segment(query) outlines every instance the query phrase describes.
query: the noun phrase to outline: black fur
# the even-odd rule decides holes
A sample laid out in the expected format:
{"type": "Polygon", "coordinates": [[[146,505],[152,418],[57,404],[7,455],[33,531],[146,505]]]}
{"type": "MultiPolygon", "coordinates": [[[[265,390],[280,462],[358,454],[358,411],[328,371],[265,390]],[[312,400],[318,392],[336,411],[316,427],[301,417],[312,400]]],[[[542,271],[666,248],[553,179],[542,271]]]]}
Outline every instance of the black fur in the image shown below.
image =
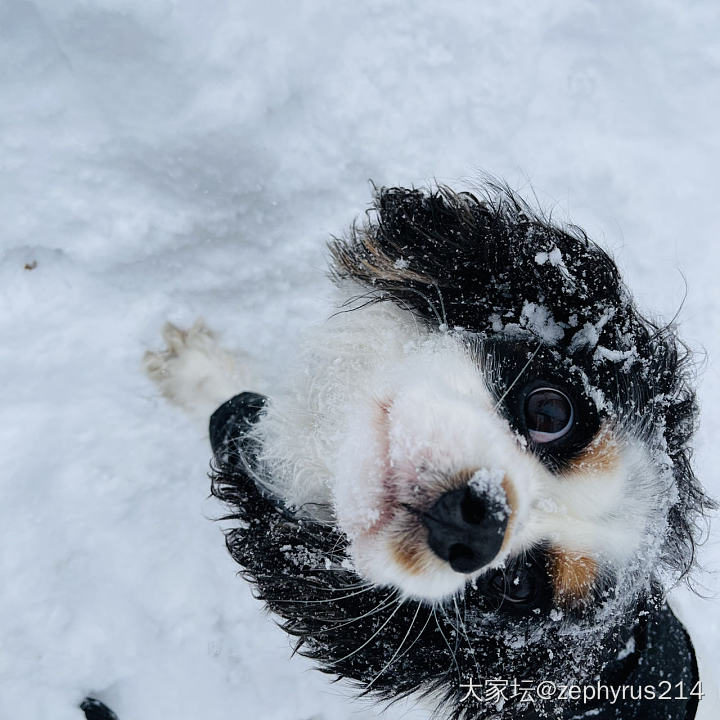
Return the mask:
{"type": "Polygon", "coordinates": [[[641,687],[670,677],[674,683],[683,681],[687,697],[697,681],[697,669],[688,636],[655,590],[620,616],[613,614],[604,621],[601,604],[596,612],[573,617],[570,624],[547,614],[553,605],[542,549],[484,577],[460,598],[435,608],[416,602],[398,603],[392,591],[364,584],[354,572],[345,568],[347,540],[336,528],[295,516],[263,494],[256,483],[253,462],[257,449],[247,433],[263,409],[263,397],[245,392],[220,408],[210,421],[215,459],[212,488],[213,494],[234,509],[229,518],[237,525],[225,535],[228,549],[256,590],[256,597],[283,620],[281,628],[298,639],[294,650],[316,661],[322,671],[353,681],[361,692],[391,703],[415,692],[434,702],[438,715],[456,720],[482,717],[503,720],[532,720],[546,717],[571,718],[591,710],[596,720],[692,720],[698,699],[609,704],[603,700],[587,703],[561,701],[523,703],[521,694],[499,710],[471,697],[461,703],[469,682],[480,688],[485,679],[512,679],[533,685],[543,679],[562,684],[592,684],[596,681],[606,685],[641,687]],[[630,641],[634,652],[618,656],[630,641]]]}
{"type": "Polygon", "coordinates": [[[368,222],[362,228],[354,227],[348,238],[331,243],[336,279],[355,278],[370,289],[369,301],[389,300],[411,309],[431,326],[462,327],[472,339],[498,337],[497,324],[519,328],[532,336],[535,328],[523,321],[523,308],[532,303],[546,307],[565,332],[553,349],[558,358],[583,372],[590,386],[601,390],[605,399],[605,412],[616,425],[642,417],[647,441],[666,444],[679,497],[671,509],[664,561],[684,577],[695,561],[695,542],[701,530],[697,520],[715,505],[704,494],[691,468],[689,442],[695,430],[697,412],[690,355],[671,325],[660,326],[643,317],[635,307],[612,259],[577,226],[560,227],[536,212],[507,188],[489,183],[482,198],[469,193],[457,194],[445,188],[430,192],[400,188],[380,189],[368,222]],[[599,331],[596,344],[572,343],[576,332],[587,325],[597,326],[608,316],[599,331]],[[596,346],[618,353],[632,353],[625,363],[597,357],[596,346]],[[538,262],[538,253],[548,253],[559,249],[564,269],[548,261],[538,262]]]}
{"type": "MultiPolygon", "coordinates": [[[[461,600],[452,600],[434,609],[416,601],[398,604],[390,590],[364,585],[347,563],[347,538],[336,528],[296,516],[257,489],[256,448],[247,432],[264,407],[262,397],[244,393],[218,412],[210,425],[216,449],[211,491],[232,508],[228,517],[240,522],[226,534],[228,548],[271,611],[283,618],[283,629],[298,637],[297,650],[315,659],[322,670],[355,681],[360,689],[390,701],[417,691],[433,698],[441,712],[451,718],[492,717],[503,718],[572,717],[573,705],[522,706],[516,700],[497,710],[458,701],[468,680],[498,677],[584,683],[600,673],[626,679],[633,671],[615,657],[628,640],[684,658],[678,671],[692,679],[692,652],[680,629],[668,640],[656,639],[661,623],[674,628],[655,581],[660,568],[645,568],[639,593],[626,592],[622,584],[603,585],[593,605],[559,619],[547,586],[547,563],[543,547],[467,588],[461,600]]],[[[480,355],[511,333],[525,346],[525,358],[536,349],[572,373],[588,393],[602,393],[598,421],[642,435],[649,446],[666,451],[672,466],[668,476],[678,490],[669,517],[662,562],[680,578],[693,566],[699,519],[712,506],[692,473],[689,442],[695,427],[696,405],[691,383],[689,357],[672,327],[655,325],[638,314],[612,260],[576,227],[557,227],[504,188],[488,186],[484,199],[443,189],[432,192],[395,188],[378,191],[371,220],[331,246],[335,262],[332,273],[338,280],[353,279],[365,285],[367,302],[390,300],[408,308],[430,326],[458,328],[480,355]],[[529,302],[550,310],[557,333],[551,341],[527,317],[529,302]]],[[[688,706],[665,707],[663,718],[685,718],[688,706]]],[[[621,717],[646,717],[634,706],[621,717]]]]}

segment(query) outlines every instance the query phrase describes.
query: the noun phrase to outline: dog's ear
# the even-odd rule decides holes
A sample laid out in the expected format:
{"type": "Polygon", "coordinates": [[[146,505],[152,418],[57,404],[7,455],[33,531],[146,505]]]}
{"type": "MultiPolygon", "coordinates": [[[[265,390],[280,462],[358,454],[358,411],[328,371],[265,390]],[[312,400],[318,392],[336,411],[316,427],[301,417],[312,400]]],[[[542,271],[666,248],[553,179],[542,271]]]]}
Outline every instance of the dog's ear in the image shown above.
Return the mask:
{"type": "Polygon", "coordinates": [[[491,215],[485,203],[468,194],[458,194],[444,188],[432,191],[394,187],[378,189],[364,225],[354,225],[347,237],[334,240],[330,245],[333,262],[331,270],[336,279],[352,279],[376,292],[377,297],[386,297],[438,322],[458,321],[442,308],[444,301],[462,281],[462,275],[468,271],[477,276],[474,286],[489,285],[486,269],[494,266],[490,254],[497,245],[489,236],[491,215]]]}
{"type": "Polygon", "coordinates": [[[381,290],[417,284],[421,286],[432,284],[432,279],[417,262],[411,262],[417,259],[431,215],[427,206],[428,196],[420,191],[401,188],[391,188],[378,190],[371,213],[375,216],[361,227],[354,225],[348,238],[335,240],[329,245],[334,262],[333,271],[337,278],[351,278],[381,290]]]}
{"type": "Polygon", "coordinates": [[[623,304],[620,280],[613,261],[577,228],[556,226],[504,186],[487,184],[480,197],[469,193],[456,193],[443,187],[430,191],[389,187],[378,191],[366,224],[353,227],[348,237],[336,240],[330,245],[334,261],[332,271],[337,279],[350,278],[434,321],[478,332],[491,331],[499,321],[521,325],[528,305],[543,305],[559,324],[597,323],[608,307],[615,308],[623,304]]]}

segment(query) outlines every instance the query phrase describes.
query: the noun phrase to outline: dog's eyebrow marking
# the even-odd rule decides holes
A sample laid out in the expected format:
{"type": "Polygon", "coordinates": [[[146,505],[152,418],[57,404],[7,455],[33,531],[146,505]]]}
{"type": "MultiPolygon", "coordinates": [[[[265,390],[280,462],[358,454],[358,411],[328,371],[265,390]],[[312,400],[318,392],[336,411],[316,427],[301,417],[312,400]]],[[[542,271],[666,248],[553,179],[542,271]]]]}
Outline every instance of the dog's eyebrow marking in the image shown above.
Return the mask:
{"type": "Polygon", "coordinates": [[[620,447],[617,439],[607,426],[602,426],[590,444],[576,457],[569,462],[565,475],[570,476],[574,473],[585,472],[594,474],[614,472],[618,468],[620,461],[620,447]]]}
{"type": "Polygon", "coordinates": [[[559,548],[552,548],[549,554],[550,560],[549,572],[553,584],[555,599],[558,604],[566,606],[575,606],[588,598],[593,588],[598,575],[598,565],[594,559],[582,553],[569,551],[559,548]]]}

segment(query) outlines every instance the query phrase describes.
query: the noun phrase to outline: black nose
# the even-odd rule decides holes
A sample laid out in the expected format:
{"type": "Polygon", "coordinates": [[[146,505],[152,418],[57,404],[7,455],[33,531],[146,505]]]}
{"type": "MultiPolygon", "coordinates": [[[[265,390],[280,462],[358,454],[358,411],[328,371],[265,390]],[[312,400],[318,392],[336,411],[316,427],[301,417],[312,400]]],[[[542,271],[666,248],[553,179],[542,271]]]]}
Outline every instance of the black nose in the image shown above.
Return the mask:
{"type": "Polygon", "coordinates": [[[471,573],[488,564],[498,553],[502,545],[509,514],[507,506],[501,499],[484,494],[478,494],[468,486],[457,490],[449,491],[443,494],[423,517],[423,521],[428,530],[428,545],[439,558],[448,562],[454,571],[462,573],[471,573]]]}

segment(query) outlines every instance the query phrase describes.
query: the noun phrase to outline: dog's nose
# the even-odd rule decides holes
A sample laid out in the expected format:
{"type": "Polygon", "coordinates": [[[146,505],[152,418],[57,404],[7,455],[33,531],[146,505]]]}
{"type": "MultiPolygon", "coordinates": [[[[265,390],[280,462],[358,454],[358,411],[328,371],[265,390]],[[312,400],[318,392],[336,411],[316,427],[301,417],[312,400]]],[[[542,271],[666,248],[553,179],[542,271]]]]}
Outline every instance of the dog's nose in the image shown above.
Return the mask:
{"type": "Polygon", "coordinates": [[[488,564],[498,553],[502,545],[508,522],[509,513],[506,503],[495,494],[479,493],[470,486],[445,492],[423,517],[423,521],[428,530],[428,545],[435,555],[449,563],[453,570],[460,573],[471,573],[488,564]]]}

